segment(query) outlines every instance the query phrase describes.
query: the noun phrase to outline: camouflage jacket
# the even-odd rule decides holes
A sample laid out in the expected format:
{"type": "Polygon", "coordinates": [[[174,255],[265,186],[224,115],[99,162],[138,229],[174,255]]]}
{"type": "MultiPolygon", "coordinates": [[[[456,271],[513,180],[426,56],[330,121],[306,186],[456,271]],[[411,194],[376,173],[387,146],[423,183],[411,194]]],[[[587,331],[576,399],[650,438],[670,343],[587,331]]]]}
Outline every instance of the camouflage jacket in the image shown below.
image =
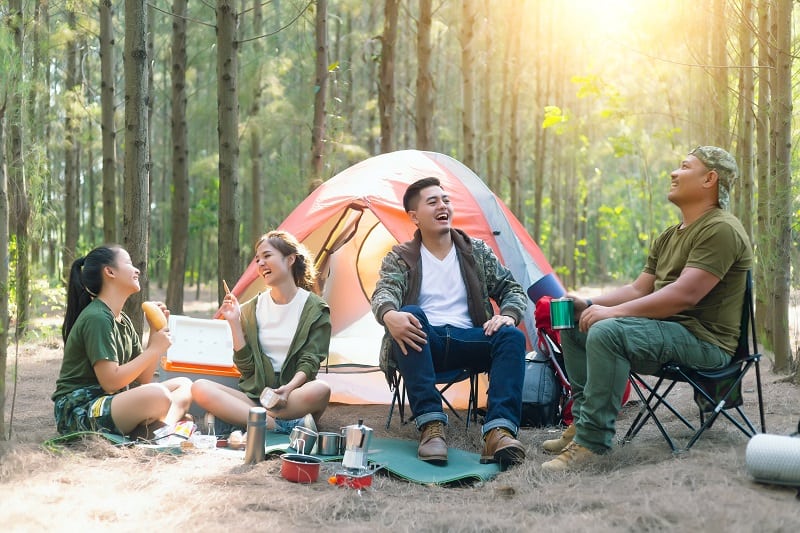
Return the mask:
{"type": "MultiPolygon", "coordinates": [[[[453,229],[451,232],[467,294],[469,314],[475,327],[479,327],[495,314],[491,299],[495,302],[501,314],[511,316],[519,324],[527,307],[527,299],[521,285],[515,281],[510,271],[502,265],[492,250],[484,241],[470,237],[462,231],[453,229]]],[[[383,259],[377,284],[371,299],[372,311],[378,322],[383,325],[383,317],[386,312],[417,303],[422,277],[420,256],[421,236],[417,229],[412,240],[396,245],[383,259]]],[[[392,338],[386,329],[380,351],[380,366],[391,385],[396,366],[392,356],[392,338]]]]}

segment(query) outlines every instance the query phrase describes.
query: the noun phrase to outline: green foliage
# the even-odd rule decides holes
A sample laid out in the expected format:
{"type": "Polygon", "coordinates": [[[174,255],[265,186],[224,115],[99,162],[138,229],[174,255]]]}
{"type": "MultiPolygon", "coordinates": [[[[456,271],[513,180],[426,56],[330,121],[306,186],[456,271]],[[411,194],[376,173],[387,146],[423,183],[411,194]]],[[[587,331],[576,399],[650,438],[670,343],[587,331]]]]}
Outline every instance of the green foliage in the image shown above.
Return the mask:
{"type": "MultiPolygon", "coordinates": [[[[574,262],[576,273],[554,263],[559,274],[627,280],[639,272],[653,235],[678,217],[666,198],[670,171],[703,133],[697,111],[708,106],[699,91],[704,73],[686,66],[696,64],[700,41],[693,21],[697,15],[674,2],[635,1],[614,13],[613,28],[602,27],[570,2],[526,2],[512,0],[481,5],[479,17],[488,27],[504,29],[513,16],[521,25],[520,57],[512,57],[507,31],[494,31],[490,48],[485,45],[482,23],[475,27],[479,52],[472,67],[478,82],[476,116],[488,109],[490,125],[475,124],[480,152],[476,172],[485,178],[498,172],[498,194],[507,200],[511,120],[520,125],[518,152],[527,227],[542,208],[539,244],[554,261],[574,262]],[[508,87],[519,85],[519,108],[515,117],[500,115],[508,106],[508,87]],[[534,168],[545,182],[542,206],[532,206],[534,168]],[[577,235],[563,235],[563,216],[572,208],[580,224],[577,235]],[[535,153],[540,135],[547,140],[542,154],[535,153]]],[[[239,201],[243,254],[248,251],[252,158],[259,157],[264,186],[262,229],[274,229],[307,194],[315,74],[314,9],[305,10],[307,2],[262,3],[264,39],[254,40],[252,10],[244,6],[239,18],[239,201]],[[250,154],[249,135],[259,138],[261,154],[250,154]]],[[[79,127],[81,198],[80,247],[93,246],[101,228],[90,226],[89,211],[93,208],[95,226],[101,225],[99,97],[100,89],[96,2],[70,0],[65,8],[76,10],[76,29],[68,28],[63,5],[50,8],[43,63],[49,66],[50,87],[42,74],[34,87],[30,76],[31,50],[19,62],[6,25],[0,25],[0,81],[0,100],[7,92],[12,73],[24,65],[26,70],[18,88],[34,90],[53,107],[37,115],[39,129],[26,131],[25,161],[33,214],[31,237],[40,243],[60,242],[64,212],[62,187],[65,113],[73,113],[79,127]],[[66,43],[74,39],[84,43],[80,88],[64,87],[66,43]],[[86,206],[92,192],[96,205],[86,206]]],[[[323,176],[330,177],[376,152],[380,133],[377,105],[383,11],[380,3],[342,0],[329,5],[328,102],[323,176]]],[[[210,273],[215,272],[219,188],[214,13],[207,3],[188,4],[186,89],[190,184],[189,256],[202,252],[210,273]]],[[[154,40],[151,148],[153,191],[152,264],[168,262],[169,190],[171,167],[171,16],[157,9],[150,32],[154,40]]],[[[434,10],[431,32],[435,112],[433,124],[434,150],[462,159],[460,40],[461,5],[447,1],[434,10]]],[[[410,2],[400,12],[395,64],[396,104],[394,111],[396,150],[415,147],[414,121],[417,3],[410,2]]],[[[124,11],[120,3],[114,14],[117,142],[124,131],[124,92],[122,69],[124,11]]],[[[124,147],[119,147],[116,163],[120,185],[124,147]]],[[[800,216],[795,203],[793,223],[796,237],[800,216]]],[[[30,19],[34,2],[23,6],[30,19]]]]}
{"type": "Polygon", "coordinates": [[[562,109],[557,106],[545,106],[544,119],[542,123],[542,129],[547,129],[567,122],[567,118],[562,111],[562,109]]]}

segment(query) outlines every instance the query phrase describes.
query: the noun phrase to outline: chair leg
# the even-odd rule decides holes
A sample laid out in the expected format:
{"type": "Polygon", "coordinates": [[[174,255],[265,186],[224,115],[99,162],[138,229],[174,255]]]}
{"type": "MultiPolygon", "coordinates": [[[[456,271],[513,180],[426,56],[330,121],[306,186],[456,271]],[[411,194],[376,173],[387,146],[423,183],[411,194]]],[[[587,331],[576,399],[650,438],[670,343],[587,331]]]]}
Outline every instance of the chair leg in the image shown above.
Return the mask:
{"type": "Polygon", "coordinates": [[[625,436],[623,437],[622,442],[629,442],[643,427],[647,421],[652,418],[662,436],[668,444],[673,452],[677,452],[678,448],[672,439],[669,435],[661,422],[655,414],[655,410],[662,404],[692,430],[695,428],[664,399],[676,384],[673,380],[663,393],[658,395],[658,391],[665,378],[659,378],[655,385],[651,387],[637,375],[632,373],[633,379],[630,379],[631,384],[634,391],[642,402],[642,406],[625,436]],[[639,386],[639,382],[650,392],[646,399],[639,386]],[[650,405],[654,398],[657,399],[654,405],[650,405]]]}
{"type": "MultiPolygon", "coordinates": [[[[439,391],[441,398],[444,403],[458,420],[463,420],[456,410],[452,405],[448,399],[443,394],[448,390],[452,383],[445,385],[445,387],[439,391]]],[[[468,420],[467,423],[468,425],[468,420]]]]}
{"type": "Polygon", "coordinates": [[[757,358],[754,363],[755,367],[757,388],[758,404],[760,421],[761,429],[761,433],[766,433],[765,417],[762,388],[761,381],[761,377],[759,360],[757,358]]]}
{"type": "Polygon", "coordinates": [[[478,408],[478,395],[479,375],[473,372],[470,376],[470,393],[468,407],[466,427],[469,428],[470,418],[476,423],[478,416],[477,412],[478,408]]]}
{"type": "Polygon", "coordinates": [[[401,399],[401,385],[399,379],[394,385],[394,389],[391,402],[390,407],[385,426],[385,429],[388,430],[390,426],[392,419],[395,406],[397,406],[399,414],[400,414],[401,424],[403,423],[404,415],[404,407],[403,402],[401,399]]]}
{"type": "MultiPolygon", "coordinates": [[[[685,450],[690,449],[700,437],[704,431],[712,425],[719,415],[723,416],[749,438],[756,434],[756,430],[741,408],[738,406],[734,408],[745,425],[743,425],[729,414],[724,407],[732,392],[736,390],[748,369],[749,363],[740,373],[738,377],[729,387],[726,395],[718,402],[708,418],[703,423],[687,443],[685,450]]],[[[698,385],[687,375],[681,372],[689,384],[705,398],[709,403],[713,403],[713,399],[698,385]]]]}

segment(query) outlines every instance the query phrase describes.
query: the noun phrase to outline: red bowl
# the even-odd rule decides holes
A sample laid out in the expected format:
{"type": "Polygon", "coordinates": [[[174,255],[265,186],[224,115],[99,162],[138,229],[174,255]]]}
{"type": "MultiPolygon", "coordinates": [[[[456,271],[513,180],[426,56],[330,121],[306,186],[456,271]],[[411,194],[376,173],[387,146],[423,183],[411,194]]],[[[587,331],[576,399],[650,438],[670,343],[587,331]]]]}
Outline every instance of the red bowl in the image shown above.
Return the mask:
{"type": "Polygon", "coordinates": [[[281,476],[289,481],[299,483],[312,483],[318,479],[321,463],[321,459],[309,455],[288,453],[281,455],[281,476]]]}

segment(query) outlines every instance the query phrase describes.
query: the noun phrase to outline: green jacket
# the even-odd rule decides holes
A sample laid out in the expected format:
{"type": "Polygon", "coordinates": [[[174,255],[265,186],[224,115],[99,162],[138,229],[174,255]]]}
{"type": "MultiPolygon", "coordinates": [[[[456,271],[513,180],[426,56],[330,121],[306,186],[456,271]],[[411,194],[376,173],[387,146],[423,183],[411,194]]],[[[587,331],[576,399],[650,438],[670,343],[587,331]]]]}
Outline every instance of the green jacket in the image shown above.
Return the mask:
{"type": "MultiPolygon", "coordinates": [[[[521,286],[506,267],[502,265],[490,247],[482,240],[470,237],[462,231],[453,229],[451,232],[467,294],[469,314],[475,327],[479,327],[495,314],[491,299],[495,301],[501,314],[511,316],[519,324],[527,307],[527,298],[521,286]]],[[[378,322],[383,325],[383,315],[390,310],[397,310],[406,305],[416,304],[419,296],[422,274],[420,257],[421,235],[417,229],[412,240],[395,246],[383,259],[377,284],[371,299],[372,311],[378,322]]],[[[387,329],[381,344],[380,365],[390,383],[396,366],[392,356],[392,339],[387,329]]]]}
{"type": "Polygon", "coordinates": [[[258,295],[241,305],[241,321],[246,343],[242,349],[235,351],[233,359],[241,374],[238,387],[249,396],[257,400],[265,387],[275,388],[289,382],[299,370],[305,373],[309,381],[315,378],[322,362],[328,356],[331,331],[330,310],[327,304],[320,296],[310,293],[302,311],[299,323],[280,372],[280,383],[276,378],[276,374],[271,362],[261,349],[258,339],[258,326],[256,318],[256,306],[258,295]]]}

